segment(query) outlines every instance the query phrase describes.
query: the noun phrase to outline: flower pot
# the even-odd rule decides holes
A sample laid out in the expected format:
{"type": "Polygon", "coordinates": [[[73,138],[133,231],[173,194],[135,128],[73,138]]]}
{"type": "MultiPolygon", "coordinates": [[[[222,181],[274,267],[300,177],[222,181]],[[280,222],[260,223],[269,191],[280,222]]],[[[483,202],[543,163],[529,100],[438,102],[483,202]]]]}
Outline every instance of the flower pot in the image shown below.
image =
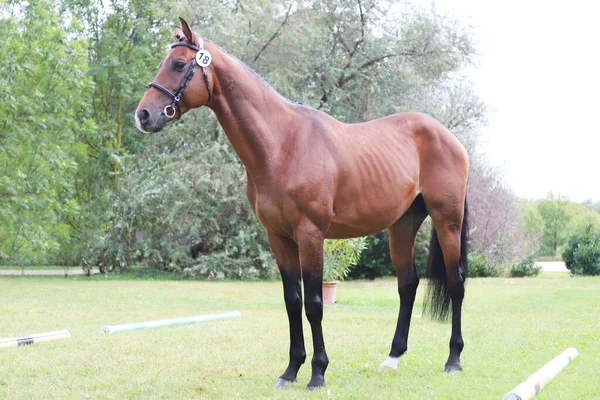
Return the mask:
{"type": "Polygon", "coordinates": [[[327,304],[334,304],[336,299],[336,292],[339,281],[331,281],[327,282],[323,282],[323,302],[327,304]]]}

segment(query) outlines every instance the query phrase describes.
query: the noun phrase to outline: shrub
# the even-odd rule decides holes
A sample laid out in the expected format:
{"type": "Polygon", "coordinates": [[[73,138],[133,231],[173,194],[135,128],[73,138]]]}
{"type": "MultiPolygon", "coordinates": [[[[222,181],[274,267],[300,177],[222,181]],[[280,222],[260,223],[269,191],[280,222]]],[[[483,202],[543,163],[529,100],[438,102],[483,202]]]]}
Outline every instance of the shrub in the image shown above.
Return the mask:
{"type": "Polygon", "coordinates": [[[569,237],[566,247],[562,254],[563,259],[567,267],[573,275],[600,275],[600,233],[594,232],[590,225],[584,233],[577,233],[569,237]]]}
{"type": "Polygon", "coordinates": [[[538,275],[541,271],[541,267],[537,266],[532,255],[522,260],[517,263],[512,265],[510,271],[510,277],[534,277],[538,275]]]}
{"type": "Polygon", "coordinates": [[[222,140],[208,142],[199,138],[191,138],[182,146],[171,144],[162,135],[152,147],[153,151],[145,152],[126,170],[127,174],[120,179],[120,188],[112,194],[109,208],[103,218],[109,227],[101,226],[100,240],[89,240],[92,255],[84,257],[91,263],[97,262],[106,266],[107,270],[122,269],[136,263],[171,272],[182,272],[185,277],[207,279],[267,279],[276,276],[276,266],[265,235],[245,196],[246,174],[232,149],[222,140]]]}
{"type": "MultiPolygon", "coordinates": [[[[389,237],[386,231],[367,237],[366,247],[362,254],[359,262],[349,272],[348,277],[352,279],[374,279],[380,277],[395,276],[395,269],[392,263],[389,250],[389,237]]],[[[414,260],[417,273],[420,277],[425,277],[426,264],[431,236],[431,219],[427,218],[418,232],[414,249],[414,260]]]]}
{"type": "Polygon", "coordinates": [[[387,232],[381,232],[366,238],[366,246],[361,255],[361,259],[349,272],[348,277],[352,279],[374,279],[378,277],[391,276],[395,274],[395,270],[392,264],[389,252],[389,240],[387,232]]]}
{"type": "Polygon", "coordinates": [[[572,269],[571,267],[571,272],[575,275],[600,275],[600,239],[596,239],[593,243],[585,244],[579,246],[575,253],[574,264],[572,269]]]}
{"type": "Polygon", "coordinates": [[[468,254],[468,260],[469,264],[468,273],[468,277],[495,277],[499,276],[499,272],[491,263],[487,254],[478,251],[474,251],[468,254]]]}
{"type": "Polygon", "coordinates": [[[361,253],[366,246],[366,236],[357,238],[342,240],[331,239],[325,240],[324,247],[324,264],[323,277],[324,281],[331,281],[342,280],[347,276],[351,266],[355,265],[359,261],[361,253]]]}

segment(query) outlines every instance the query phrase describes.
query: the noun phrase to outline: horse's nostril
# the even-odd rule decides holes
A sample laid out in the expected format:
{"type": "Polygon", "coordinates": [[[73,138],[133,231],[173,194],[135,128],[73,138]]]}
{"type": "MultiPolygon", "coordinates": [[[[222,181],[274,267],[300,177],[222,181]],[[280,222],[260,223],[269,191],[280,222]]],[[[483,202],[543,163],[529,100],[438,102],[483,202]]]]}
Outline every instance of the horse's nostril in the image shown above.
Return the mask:
{"type": "Polygon", "coordinates": [[[149,121],[150,117],[150,114],[147,109],[143,109],[138,112],[138,118],[141,124],[145,124],[149,121]]]}

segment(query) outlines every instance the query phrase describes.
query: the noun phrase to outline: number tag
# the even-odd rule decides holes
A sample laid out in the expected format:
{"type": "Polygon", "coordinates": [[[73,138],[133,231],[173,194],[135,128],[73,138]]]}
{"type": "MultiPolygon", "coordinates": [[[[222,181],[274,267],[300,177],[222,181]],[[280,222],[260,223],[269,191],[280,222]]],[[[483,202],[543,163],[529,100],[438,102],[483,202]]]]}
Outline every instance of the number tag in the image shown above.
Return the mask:
{"type": "Polygon", "coordinates": [[[196,53],[195,59],[197,64],[202,67],[207,67],[211,64],[212,58],[210,52],[204,49],[202,49],[196,53]]]}

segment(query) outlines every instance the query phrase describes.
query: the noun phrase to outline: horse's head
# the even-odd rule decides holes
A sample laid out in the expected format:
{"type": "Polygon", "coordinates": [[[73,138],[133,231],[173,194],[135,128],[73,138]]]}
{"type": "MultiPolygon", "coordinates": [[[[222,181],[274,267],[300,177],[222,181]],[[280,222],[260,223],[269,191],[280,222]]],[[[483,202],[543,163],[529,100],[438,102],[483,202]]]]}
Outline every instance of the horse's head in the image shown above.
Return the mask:
{"type": "Polygon", "coordinates": [[[194,33],[184,19],[180,18],[182,28],[176,27],[174,33],[176,42],[172,46],[166,57],[159,65],[158,72],[141,100],[135,113],[136,127],[143,132],[156,132],[162,129],[169,121],[177,119],[190,109],[204,106],[210,99],[213,79],[210,65],[212,60],[209,52],[205,49],[203,40],[194,33]]]}

